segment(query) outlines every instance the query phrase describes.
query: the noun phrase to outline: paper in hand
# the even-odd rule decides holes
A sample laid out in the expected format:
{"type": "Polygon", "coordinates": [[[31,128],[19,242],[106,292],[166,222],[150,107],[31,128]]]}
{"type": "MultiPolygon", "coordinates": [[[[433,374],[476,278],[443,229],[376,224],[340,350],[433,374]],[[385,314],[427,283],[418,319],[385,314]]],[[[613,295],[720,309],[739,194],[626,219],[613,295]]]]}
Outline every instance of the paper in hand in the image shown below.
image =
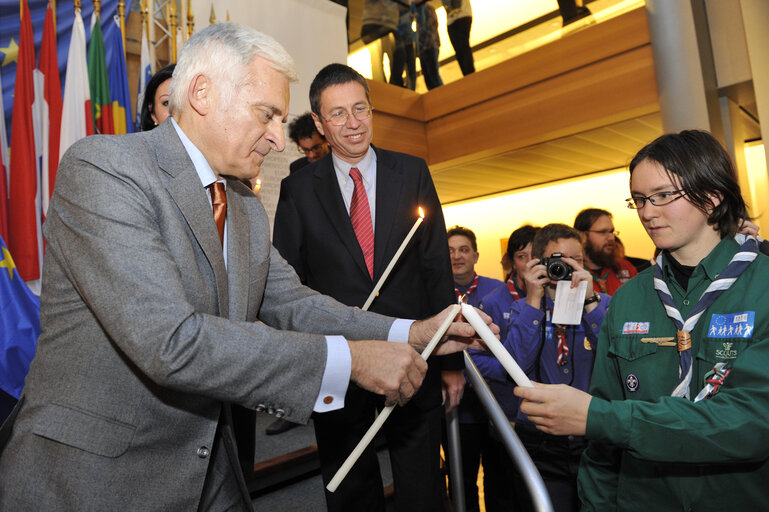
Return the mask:
{"type": "Polygon", "coordinates": [[[580,281],[576,288],[571,288],[571,281],[558,281],[556,291],[552,321],[553,324],[580,325],[587,289],[587,281],[580,281]]]}

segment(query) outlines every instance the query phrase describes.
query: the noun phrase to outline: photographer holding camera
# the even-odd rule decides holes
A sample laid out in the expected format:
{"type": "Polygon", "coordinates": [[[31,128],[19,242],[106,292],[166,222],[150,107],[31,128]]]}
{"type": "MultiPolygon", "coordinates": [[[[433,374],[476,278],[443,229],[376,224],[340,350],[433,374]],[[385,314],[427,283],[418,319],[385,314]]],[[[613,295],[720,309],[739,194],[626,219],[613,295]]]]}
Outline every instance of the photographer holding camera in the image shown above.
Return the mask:
{"type": "MultiPolygon", "coordinates": [[[[593,366],[595,345],[610,299],[610,295],[593,292],[593,276],[583,267],[584,255],[579,232],[564,224],[549,224],[538,232],[532,242],[532,260],[527,263],[523,276],[526,287],[526,297],[513,303],[510,314],[510,327],[502,342],[530,378],[536,382],[554,384],[566,384],[584,390],[588,389],[593,366]],[[558,281],[570,281],[573,289],[581,281],[587,281],[587,294],[580,325],[553,324],[551,320],[558,281]]],[[[536,430],[525,414],[518,412],[515,429],[543,478],[555,510],[564,511],[579,511],[576,481],[580,456],[585,447],[584,436],[554,436],[536,430]]]]}

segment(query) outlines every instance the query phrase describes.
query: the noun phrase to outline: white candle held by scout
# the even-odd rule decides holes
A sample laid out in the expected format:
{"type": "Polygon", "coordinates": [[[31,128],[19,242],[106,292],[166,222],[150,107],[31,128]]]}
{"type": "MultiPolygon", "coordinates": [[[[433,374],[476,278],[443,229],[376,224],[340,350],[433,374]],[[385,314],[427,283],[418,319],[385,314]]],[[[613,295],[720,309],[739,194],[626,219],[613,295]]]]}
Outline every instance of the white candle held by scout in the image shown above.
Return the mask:
{"type": "MultiPolygon", "coordinates": [[[[382,410],[361,440],[342,465],[327,486],[327,488],[330,492],[334,492],[338,487],[352,468],[355,463],[372,440],[376,435],[393,410],[395,406],[387,406],[382,410]]],[[[440,326],[420,356],[426,360],[440,341],[449,327],[459,311],[459,305],[454,305],[446,318],[440,326]]]]}
{"type": "Polygon", "coordinates": [[[474,328],[476,332],[483,340],[487,347],[499,361],[518,386],[529,387],[533,387],[532,383],[501,342],[496,337],[490,329],[481,318],[472,306],[463,303],[461,304],[462,314],[469,324],[474,328]]]}
{"type": "Polygon", "coordinates": [[[361,309],[365,311],[368,309],[384,283],[410,240],[419,226],[424,221],[424,213],[421,207],[419,207],[419,217],[416,221],[388,265],[361,309]]]}

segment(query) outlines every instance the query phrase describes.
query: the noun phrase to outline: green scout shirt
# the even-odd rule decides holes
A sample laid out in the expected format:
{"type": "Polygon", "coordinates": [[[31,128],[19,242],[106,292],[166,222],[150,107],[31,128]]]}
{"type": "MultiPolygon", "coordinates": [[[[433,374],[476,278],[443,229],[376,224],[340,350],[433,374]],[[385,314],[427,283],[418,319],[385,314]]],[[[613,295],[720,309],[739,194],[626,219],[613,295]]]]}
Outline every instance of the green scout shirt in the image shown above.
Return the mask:
{"type": "MultiPolygon", "coordinates": [[[[675,345],[676,327],[666,314],[653,284],[653,267],[622,286],[614,296],[600,333],[590,392],[594,396],[589,408],[586,435],[590,442],[582,458],[578,484],[584,511],[628,511],[769,510],[765,492],[769,484],[769,259],[760,254],[736,281],[706,310],[692,331],[692,377],[689,395],[694,398],[704,386],[704,378],[716,362],[729,360],[732,370],[715,396],[697,403],[669,396],[678,381],[679,356],[675,345]]],[[[740,246],[732,239],[724,239],[694,270],[686,291],[677,283],[667,262],[663,265],[665,280],[684,320],[707,287],[727,265],[740,246]]]]}

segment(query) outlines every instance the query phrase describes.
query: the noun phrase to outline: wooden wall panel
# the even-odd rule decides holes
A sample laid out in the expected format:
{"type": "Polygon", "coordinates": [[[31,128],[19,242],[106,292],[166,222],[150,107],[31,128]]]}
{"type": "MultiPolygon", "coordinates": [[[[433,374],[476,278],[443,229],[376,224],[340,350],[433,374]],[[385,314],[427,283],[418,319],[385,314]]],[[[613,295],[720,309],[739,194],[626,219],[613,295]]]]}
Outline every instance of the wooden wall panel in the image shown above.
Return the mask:
{"type": "Polygon", "coordinates": [[[374,133],[373,144],[384,149],[406,153],[428,160],[427,140],[425,133],[425,124],[418,120],[407,119],[376,111],[373,119],[374,133]]]}
{"type": "Polygon", "coordinates": [[[424,94],[424,105],[425,119],[429,121],[476,104],[480,104],[519,89],[642,46],[650,44],[645,8],[640,8],[628,13],[587,28],[492,67],[467,76],[457,81],[432,90],[424,94]]]}
{"type": "MultiPolygon", "coordinates": [[[[639,9],[570,34],[559,40],[421,95],[409,90],[377,82],[369,82],[374,113],[374,143],[381,147],[420,156],[428,161],[437,183],[442,179],[447,187],[461,187],[467,164],[476,162],[493,167],[495,157],[506,168],[505,153],[658,112],[659,105],[645,9],[639,9]],[[458,172],[457,177],[446,173],[458,172]]],[[[584,157],[560,169],[565,172],[578,166],[584,157]]],[[[536,172],[536,165],[528,164],[528,172],[536,172]]],[[[493,188],[495,179],[489,176],[489,187],[493,188]]],[[[534,176],[529,181],[542,182],[534,176]]]]}
{"type": "Polygon", "coordinates": [[[426,123],[430,164],[455,164],[512,150],[650,113],[659,110],[651,48],[647,45],[506,94],[426,123]]]}
{"type": "Polygon", "coordinates": [[[425,121],[424,110],[423,95],[404,88],[370,80],[367,80],[369,86],[372,104],[377,112],[387,113],[396,116],[414,120],[425,121]]]}

